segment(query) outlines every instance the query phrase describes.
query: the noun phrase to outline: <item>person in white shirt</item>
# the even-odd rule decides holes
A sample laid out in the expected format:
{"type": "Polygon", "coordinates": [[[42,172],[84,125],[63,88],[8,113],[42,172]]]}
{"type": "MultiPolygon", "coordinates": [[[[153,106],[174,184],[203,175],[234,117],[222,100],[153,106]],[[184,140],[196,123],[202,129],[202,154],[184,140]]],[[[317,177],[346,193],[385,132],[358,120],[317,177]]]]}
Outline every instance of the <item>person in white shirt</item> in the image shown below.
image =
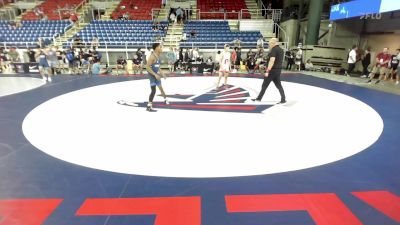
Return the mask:
{"type": "Polygon", "coordinates": [[[299,47],[298,46],[298,50],[295,55],[295,64],[297,67],[298,71],[301,71],[301,67],[303,55],[302,49],[299,47]]]}
{"type": "Polygon", "coordinates": [[[307,71],[313,71],[314,69],[313,65],[310,59],[308,60],[307,61],[305,65],[306,72],[307,71]]]}
{"type": "Polygon", "coordinates": [[[227,84],[228,77],[230,72],[231,64],[231,54],[229,50],[230,46],[227,44],[225,44],[224,47],[224,51],[221,53],[221,57],[219,63],[220,67],[219,70],[219,74],[216,90],[218,90],[221,78],[222,78],[223,74],[225,78],[224,86],[228,85],[227,84]]]}
{"type": "Polygon", "coordinates": [[[357,53],[358,47],[355,45],[353,45],[352,49],[349,54],[348,57],[348,69],[345,73],[346,76],[350,76],[350,75],[354,69],[357,61],[357,53]]]}
{"type": "Polygon", "coordinates": [[[200,49],[197,48],[193,49],[192,54],[192,60],[196,61],[199,57],[199,50],[200,49]]]}
{"type": "Polygon", "coordinates": [[[264,48],[264,41],[262,36],[260,36],[260,37],[257,41],[257,47],[264,48]]]}

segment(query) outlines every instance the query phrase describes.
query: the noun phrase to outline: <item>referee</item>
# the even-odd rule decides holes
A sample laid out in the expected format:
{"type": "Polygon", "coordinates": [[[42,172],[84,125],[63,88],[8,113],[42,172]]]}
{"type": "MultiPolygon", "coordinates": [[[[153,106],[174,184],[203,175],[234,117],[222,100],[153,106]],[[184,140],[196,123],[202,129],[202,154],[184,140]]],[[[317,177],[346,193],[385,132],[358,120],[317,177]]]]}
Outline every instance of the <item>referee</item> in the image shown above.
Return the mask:
{"type": "Polygon", "coordinates": [[[252,101],[261,101],[265,93],[265,92],[269,85],[272,80],[278,89],[281,96],[281,101],[277,104],[281,104],[286,103],[286,101],[285,94],[282,86],[280,78],[282,67],[282,65],[284,54],[283,50],[277,45],[278,40],[276,38],[272,38],[269,42],[270,53],[269,54],[269,61],[268,66],[265,73],[261,91],[256,99],[252,99],[252,101]]]}

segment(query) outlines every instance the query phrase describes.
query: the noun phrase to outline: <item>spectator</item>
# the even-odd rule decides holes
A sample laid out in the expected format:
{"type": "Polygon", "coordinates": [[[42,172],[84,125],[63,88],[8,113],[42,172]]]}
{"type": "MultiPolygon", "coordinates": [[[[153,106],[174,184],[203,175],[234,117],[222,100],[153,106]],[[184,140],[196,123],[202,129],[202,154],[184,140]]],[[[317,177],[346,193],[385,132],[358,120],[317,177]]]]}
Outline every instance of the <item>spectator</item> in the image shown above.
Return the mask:
{"type": "Polygon", "coordinates": [[[207,66],[208,65],[212,65],[213,64],[213,60],[211,55],[206,61],[207,66]]]}
{"type": "Polygon", "coordinates": [[[83,48],[84,46],[84,45],[81,39],[80,40],[80,36],[78,35],[79,34],[75,35],[72,46],[74,48],[83,48]]]}
{"type": "Polygon", "coordinates": [[[181,24],[183,19],[184,14],[183,16],[183,11],[179,6],[176,11],[177,21],[180,25],[181,24]]]}
{"type": "Polygon", "coordinates": [[[193,12],[192,5],[190,5],[190,7],[188,11],[188,18],[190,21],[191,16],[192,18],[193,12]]]}
{"type": "Polygon", "coordinates": [[[39,37],[38,39],[37,46],[38,49],[44,48],[45,44],[43,38],[39,37]]]}
{"type": "Polygon", "coordinates": [[[295,63],[294,58],[295,57],[293,52],[291,51],[286,51],[285,55],[287,62],[286,70],[292,70],[292,65],[296,64],[295,63]]]}
{"type": "Polygon", "coordinates": [[[8,60],[6,56],[7,53],[6,52],[3,47],[0,47],[0,68],[1,72],[4,72],[7,68],[8,70],[8,66],[7,64],[8,60]]]}
{"type": "Polygon", "coordinates": [[[365,50],[365,54],[363,54],[362,58],[363,72],[361,77],[364,78],[366,78],[367,77],[369,72],[368,69],[369,66],[371,62],[371,59],[370,48],[368,48],[365,50]]]}
{"type": "Polygon", "coordinates": [[[129,74],[127,66],[127,62],[122,56],[119,56],[118,60],[117,58],[117,65],[116,67],[117,71],[117,75],[119,75],[119,70],[120,68],[125,70],[125,73],[126,75],[129,74]]]}
{"type": "Polygon", "coordinates": [[[196,62],[200,62],[203,63],[204,62],[204,58],[203,55],[199,55],[199,57],[197,57],[196,62]]]}
{"type": "Polygon", "coordinates": [[[70,20],[71,23],[74,23],[78,21],[78,15],[73,11],[71,11],[69,20],[70,20]]]}
{"type": "Polygon", "coordinates": [[[302,62],[303,54],[302,50],[299,46],[298,49],[295,55],[295,65],[297,66],[297,70],[300,71],[301,71],[302,62]]]}
{"type": "Polygon", "coordinates": [[[16,47],[11,47],[9,52],[8,53],[8,57],[9,55],[8,59],[9,59],[11,63],[18,62],[20,62],[20,58],[18,53],[16,49],[16,47]]]}
{"type": "Polygon", "coordinates": [[[33,11],[38,18],[41,19],[42,19],[44,15],[43,10],[39,7],[35,7],[33,11]]]}
{"type": "MultiPolygon", "coordinates": [[[[400,84],[399,83],[400,77],[400,69],[398,68],[397,67],[396,76],[396,85],[400,84]]],[[[400,61],[400,49],[397,49],[397,60],[400,61]]]]}
{"type": "Polygon", "coordinates": [[[169,16],[169,22],[172,23],[176,23],[177,22],[177,18],[174,12],[172,12],[169,16]]]}
{"type": "Polygon", "coordinates": [[[241,47],[241,43],[242,43],[238,37],[236,37],[232,42],[233,46],[239,48],[241,47]]]}
{"type": "Polygon", "coordinates": [[[122,20],[129,20],[130,18],[130,16],[129,12],[125,12],[122,16],[122,20]]]}
{"type": "Polygon", "coordinates": [[[76,69],[75,58],[74,51],[72,49],[68,49],[70,50],[67,50],[66,54],[66,58],[68,65],[69,70],[69,74],[76,73],[76,69]]]}
{"type": "Polygon", "coordinates": [[[99,48],[99,39],[96,35],[92,40],[91,44],[91,48],[94,49],[95,48],[99,48]]]}
{"type": "Polygon", "coordinates": [[[260,58],[261,57],[262,58],[264,54],[264,49],[262,48],[257,48],[255,55],[256,59],[260,58]]]}
{"type": "Polygon", "coordinates": [[[91,70],[91,62],[90,58],[92,58],[92,55],[89,49],[85,48],[84,51],[81,51],[81,55],[80,60],[81,58],[82,72],[84,74],[90,74],[91,70]]]}
{"type": "Polygon", "coordinates": [[[176,66],[177,68],[179,61],[180,63],[180,53],[178,49],[176,48],[173,49],[175,55],[175,59],[176,59],[174,63],[174,71],[176,71],[176,66]]]}
{"type": "Polygon", "coordinates": [[[358,49],[356,45],[353,45],[352,49],[349,53],[348,58],[348,70],[344,72],[346,76],[350,76],[350,75],[353,71],[355,67],[357,60],[357,51],[358,49]]]}
{"type": "Polygon", "coordinates": [[[193,58],[193,49],[188,49],[190,48],[186,49],[184,58],[184,62],[189,62],[194,61],[193,58]]]}
{"type": "Polygon", "coordinates": [[[100,52],[95,49],[94,49],[92,53],[93,59],[93,60],[100,61],[101,61],[102,56],[101,52],[100,52]]]}
{"type": "Polygon", "coordinates": [[[187,39],[187,35],[188,34],[184,33],[183,32],[182,41],[186,41],[187,39]]]}
{"type": "Polygon", "coordinates": [[[264,41],[262,36],[261,35],[257,41],[257,48],[264,48],[264,41]]]}
{"type": "Polygon", "coordinates": [[[190,33],[191,37],[194,38],[195,38],[197,33],[195,29],[192,29],[190,33]]]}
{"type": "Polygon", "coordinates": [[[305,70],[308,71],[313,71],[314,69],[314,67],[310,59],[308,59],[305,65],[305,70]]]}
{"type": "Polygon", "coordinates": [[[375,76],[375,74],[379,73],[379,77],[375,84],[378,84],[384,77],[387,71],[388,65],[391,59],[391,55],[389,54],[388,53],[388,48],[385,47],[382,52],[377,55],[375,65],[372,71],[369,76],[369,80],[366,82],[368,83],[372,82],[372,80],[375,76]]]}
{"type": "Polygon", "coordinates": [[[48,16],[47,15],[43,15],[41,19],[43,21],[44,21],[48,20],[48,16]]]}
{"type": "Polygon", "coordinates": [[[92,74],[95,75],[100,75],[101,70],[100,61],[95,60],[92,67],[92,74]]]}
{"type": "Polygon", "coordinates": [[[237,48],[236,53],[237,54],[236,59],[235,61],[231,61],[234,63],[236,71],[237,70],[241,69],[240,68],[241,62],[242,61],[241,56],[241,49],[239,48],[237,48]]]}
{"type": "Polygon", "coordinates": [[[232,64],[230,65],[233,65],[233,71],[231,72],[236,73],[237,71],[236,66],[235,62],[236,64],[237,55],[238,47],[234,47],[234,49],[231,54],[231,60],[232,64]]]}
{"type": "Polygon", "coordinates": [[[74,73],[78,75],[82,74],[81,73],[81,69],[82,63],[81,65],[82,55],[82,48],[75,48],[74,51],[74,55],[73,66],[75,70],[74,73]]]}
{"type": "Polygon", "coordinates": [[[394,77],[397,71],[399,63],[399,59],[398,57],[400,54],[399,49],[395,50],[397,51],[396,54],[395,54],[391,56],[391,60],[389,64],[389,69],[387,75],[388,76],[384,78],[389,80],[394,79],[394,77]]]}
{"type": "Polygon", "coordinates": [[[199,58],[199,49],[197,48],[193,48],[195,49],[192,49],[191,53],[191,57],[193,61],[197,61],[199,58]]]}
{"type": "Polygon", "coordinates": [[[174,65],[176,61],[176,57],[175,53],[171,47],[169,52],[168,50],[167,56],[168,62],[169,71],[172,72],[174,71],[174,65]]]}
{"type": "Polygon", "coordinates": [[[167,0],[162,0],[161,2],[162,4],[162,6],[164,9],[167,3],[167,0]]]}
{"type": "Polygon", "coordinates": [[[254,72],[256,64],[256,60],[255,60],[254,56],[251,56],[247,58],[246,65],[246,69],[249,74],[254,74],[254,72]]]}
{"type": "Polygon", "coordinates": [[[9,27],[12,29],[16,29],[17,27],[17,22],[15,21],[10,21],[9,23],[9,27]]]}
{"type": "Polygon", "coordinates": [[[160,26],[159,30],[163,31],[164,32],[166,28],[167,27],[163,24],[160,24],[159,28],[160,26]]]}
{"type": "Polygon", "coordinates": [[[65,60],[66,60],[65,57],[65,52],[61,49],[57,49],[56,53],[57,55],[58,62],[59,68],[60,73],[63,74],[66,72],[64,70],[68,68],[67,66],[68,66],[65,60]]]}
{"type": "Polygon", "coordinates": [[[191,62],[191,51],[188,49],[183,49],[183,56],[182,65],[184,68],[184,70],[187,70],[188,68],[188,64],[190,60],[191,62]]]}
{"type": "Polygon", "coordinates": [[[247,51],[247,55],[246,57],[248,60],[251,56],[252,57],[254,58],[255,56],[254,51],[253,53],[252,49],[249,49],[248,53],[247,51]]]}
{"type": "Polygon", "coordinates": [[[36,61],[36,56],[35,58],[36,52],[30,48],[28,48],[27,51],[27,53],[29,60],[30,63],[35,63],[36,61]]]}
{"type": "Polygon", "coordinates": [[[142,65],[143,63],[143,58],[144,52],[140,49],[142,48],[138,48],[135,54],[136,55],[139,62],[140,62],[141,66],[144,66],[142,65]]]}
{"type": "Polygon", "coordinates": [[[133,66],[132,64],[134,74],[136,74],[138,72],[140,74],[144,73],[143,72],[142,68],[141,61],[136,53],[133,57],[133,61],[132,59],[133,64],[133,66]]]}

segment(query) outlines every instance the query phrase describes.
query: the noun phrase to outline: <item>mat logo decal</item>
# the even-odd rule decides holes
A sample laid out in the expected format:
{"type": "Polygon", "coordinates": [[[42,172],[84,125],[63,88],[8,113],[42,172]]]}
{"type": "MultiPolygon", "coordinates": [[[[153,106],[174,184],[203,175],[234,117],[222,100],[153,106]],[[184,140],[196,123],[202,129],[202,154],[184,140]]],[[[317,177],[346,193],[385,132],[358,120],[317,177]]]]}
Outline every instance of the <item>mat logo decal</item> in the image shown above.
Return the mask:
{"type": "MultiPolygon", "coordinates": [[[[261,113],[265,110],[273,106],[272,104],[259,104],[245,103],[249,101],[250,97],[249,91],[243,88],[230,85],[226,85],[213,90],[208,91],[204,93],[197,95],[179,95],[181,94],[167,96],[170,100],[170,104],[166,104],[163,102],[153,102],[153,107],[158,109],[162,108],[169,109],[188,110],[209,111],[227,112],[250,113],[261,113]]],[[[142,107],[147,107],[147,102],[135,102],[135,106],[142,107]]]]}

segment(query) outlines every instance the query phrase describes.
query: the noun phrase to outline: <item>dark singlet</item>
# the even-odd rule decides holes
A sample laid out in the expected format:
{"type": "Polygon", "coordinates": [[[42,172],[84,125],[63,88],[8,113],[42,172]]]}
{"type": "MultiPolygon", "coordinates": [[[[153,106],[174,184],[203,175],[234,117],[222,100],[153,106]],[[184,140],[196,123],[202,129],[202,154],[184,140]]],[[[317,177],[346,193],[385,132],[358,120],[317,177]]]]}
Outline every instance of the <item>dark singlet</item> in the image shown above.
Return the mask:
{"type": "Polygon", "coordinates": [[[153,54],[156,58],[157,59],[156,62],[151,65],[151,69],[157,74],[159,73],[159,71],[161,63],[160,59],[158,58],[156,54],[153,53],[153,54]]]}

